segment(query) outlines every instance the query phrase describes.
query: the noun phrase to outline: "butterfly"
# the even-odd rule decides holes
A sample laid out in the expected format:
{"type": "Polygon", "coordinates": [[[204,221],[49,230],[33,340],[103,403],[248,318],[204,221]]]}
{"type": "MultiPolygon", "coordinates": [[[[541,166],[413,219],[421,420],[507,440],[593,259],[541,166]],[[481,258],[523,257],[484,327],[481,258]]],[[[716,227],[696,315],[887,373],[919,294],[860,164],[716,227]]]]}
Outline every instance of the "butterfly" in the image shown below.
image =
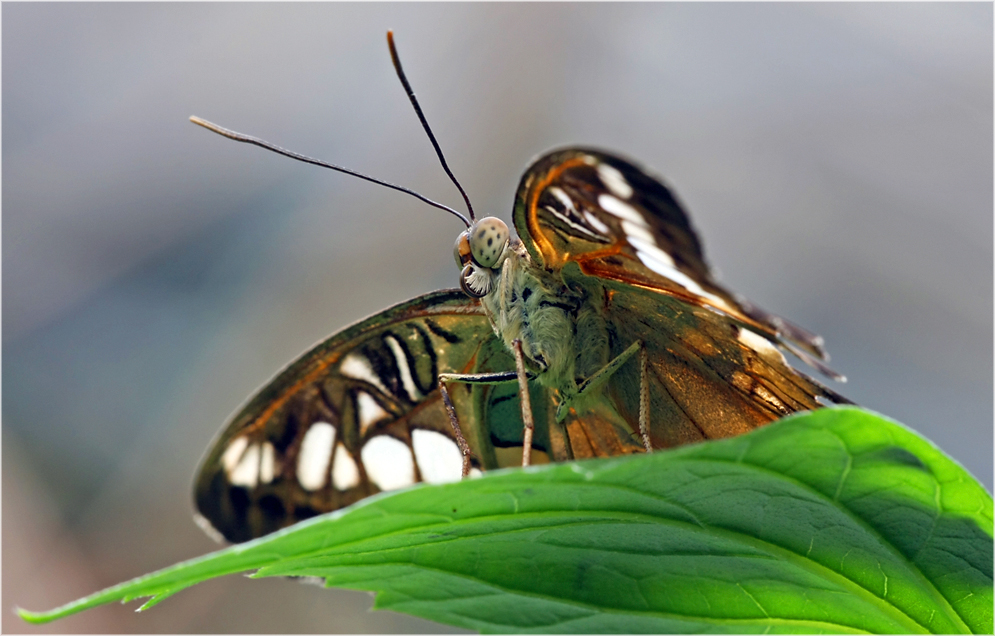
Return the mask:
{"type": "MultiPolygon", "coordinates": [[[[512,215],[516,238],[497,217],[473,218],[471,209],[467,225],[454,246],[461,288],[426,294],[387,309],[333,335],[290,364],[242,407],[214,442],[202,462],[195,484],[195,501],[202,526],[232,542],[245,541],[375,494],[420,482],[441,483],[486,470],[518,465],[631,454],[742,434],[791,413],[850,401],[789,365],[781,350],[787,350],[830,378],[843,379],[824,364],[828,359],[821,338],[748,302],[716,282],[686,211],[662,180],[634,162],[602,150],[569,147],[542,155],[526,169],[515,196],[512,215]]],[[[407,82],[388,33],[395,68],[447,172],[452,176],[407,82]]],[[[193,118],[216,132],[301,159],[300,155],[193,118]]],[[[353,174],[350,170],[302,157],[308,161],[353,174]]]]}

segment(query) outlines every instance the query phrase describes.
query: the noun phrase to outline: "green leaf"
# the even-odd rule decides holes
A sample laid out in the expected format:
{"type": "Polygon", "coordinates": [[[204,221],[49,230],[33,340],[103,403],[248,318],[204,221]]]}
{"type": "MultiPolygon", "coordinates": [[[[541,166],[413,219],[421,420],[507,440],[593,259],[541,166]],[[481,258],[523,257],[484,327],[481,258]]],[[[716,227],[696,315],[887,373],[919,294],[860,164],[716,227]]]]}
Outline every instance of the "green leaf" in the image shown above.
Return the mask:
{"type": "Polygon", "coordinates": [[[255,576],[319,576],[330,586],[377,591],[376,606],[487,632],[993,632],[993,505],[991,496],[960,466],[914,432],[877,415],[852,407],[796,415],[740,437],[646,455],[494,472],[479,479],[376,496],[350,508],[141,577],[45,613],[19,612],[26,621],[45,622],[111,601],[151,597],[142,610],[195,583],[224,574],[256,570],[255,576]]]}

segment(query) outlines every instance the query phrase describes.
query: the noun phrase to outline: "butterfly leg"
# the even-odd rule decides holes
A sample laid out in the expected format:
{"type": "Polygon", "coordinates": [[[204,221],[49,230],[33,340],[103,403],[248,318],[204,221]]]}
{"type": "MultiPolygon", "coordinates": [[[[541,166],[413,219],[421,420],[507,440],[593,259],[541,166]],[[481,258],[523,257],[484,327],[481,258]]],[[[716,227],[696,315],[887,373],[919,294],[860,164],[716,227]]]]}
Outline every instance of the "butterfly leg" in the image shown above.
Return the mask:
{"type": "Polygon", "coordinates": [[[640,394],[639,417],[639,425],[640,433],[646,452],[652,452],[652,446],[649,434],[649,425],[648,420],[649,400],[648,359],[647,348],[640,346],[640,394]]]}
{"type": "Polygon", "coordinates": [[[523,439],[523,451],[522,466],[529,466],[531,462],[531,451],[534,428],[533,416],[528,385],[528,376],[524,364],[524,357],[521,340],[515,338],[512,343],[516,361],[516,375],[518,380],[520,400],[524,428],[523,439]]]}
{"type": "Polygon", "coordinates": [[[457,443],[462,455],[462,477],[464,478],[468,476],[470,468],[470,449],[462,433],[446,384],[446,380],[451,379],[440,376],[439,381],[440,392],[456,438],[457,443]]]}
{"type": "Polygon", "coordinates": [[[649,453],[652,449],[649,433],[648,413],[649,405],[648,354],[641,341],[637,341],[579,385],[576,392],[571,398],[560,403],[557,408],[556,417],[557,421],[562,421],[567,409],[574,400],[600,387],[629,360],[639,352],[640,377],[639,412],[639,433],[645,449],[649,453]]]}
{"type": "MultiPolygon", "coordinates": [[[[461,430],[456,411],[446,386],[447,382],[458,382],[468,384],[483,384],[492,385],[513,382],[517,380],[521,383],[519,372],[469,374],[441,373],[438,377],[438,382],[442,398],[459,448],[463,456],[462,477],[469,475],[471,450],[461,430]]],[[[527,427],[528,444],[526,448],[530,449],[531,443],[531,427],[527,427]]],[[[534,378],[533,374],[524,372],[526,387],[527,381],[534,378]]],[[[528,400],[528,394],[526,389],[524,400],[528,400]]],[[[529,409],[529,423],[531,423],[531,409],[529,409]]],[[[523,419],[525,411],[523,406],[523,419]]]]}

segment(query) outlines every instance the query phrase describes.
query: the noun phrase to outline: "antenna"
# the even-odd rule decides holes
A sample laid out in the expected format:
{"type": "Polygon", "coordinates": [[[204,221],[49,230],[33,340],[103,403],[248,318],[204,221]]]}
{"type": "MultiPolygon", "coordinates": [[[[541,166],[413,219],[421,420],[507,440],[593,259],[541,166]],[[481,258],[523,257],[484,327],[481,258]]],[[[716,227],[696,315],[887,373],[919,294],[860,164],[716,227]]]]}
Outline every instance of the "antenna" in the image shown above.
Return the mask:
{"type": "Polygon", "coordinates": [[[442,151],[432,131],[402,68],[400,60],[394,42],[392,29],[387,31],[387,39],[392,61],[398,76],[418,117],[435,150],[443,168],[461,194],[466,204],[471,220],[475,220],[473,209],[468,196],[447,164],[442,151]]]}
{"type": "Polygon", "coordinates": [[[466,193],[448,166],[441,149],[424,115],[412,89],[403,71],[393,40],[393,33],[389,30],[387,34],[388,44],[394,67],[414,109],[435,150],[444,169],[461,194],[467,206],[470,218],[468,219],[461,213],[450,207],[432,200],[408,188],[390,183],[353,170],[288,150],[261,139],[230,130],[196,116],[190,116],[190,121],[220,135],[233,140],[258,146],[276,153],[299,161],[345,173],[410,195],[432,206],[446,211],[458,217],[469,228],[475,219],[472,206],[466,193]]]}
{"type": "Polygon", "coordinates": [[[233,140],[258,146],[284,156],[303,162],[341,172],[408,194],[434,207],[447,211],[461,219],[469,229],[471,223],[464,215],[450,207],[432,200],[408,188],[390,183],[355,171],[285,149],[264,140],[227,129],[196,116],[191,116],[189,120],[194,123],[225,137],[233,140]]]}
{"type": "Polygon", "coordinates": [[[461,194],[467,206],[470,218],[468,219],[461,213],[450,207],[432,200],[408,188],[390,183],[353,170],[291,151],[261,139],[230,130],[195,116],[190,116],[190,121],[220,135],[233,140],[258,146],[276,153],[299,161],[345,173],[410,195],[432,206],[446,211],[458,217],[469,229],[471,222],[475,219],[472,206],[466,193],[448,166],[441,149],[431,130],[412,89],[403,71],[393,40],[393,33],[389,30],[387,34],[389,48],[394,66],[401,82],[440,160],[442,166],[461,194]]]}
{"type": "Polygon", "coordinates": [[[469,228],[471,222],[464,216],[447,205],[437,202],[410,189],[346,168],[283,148],[264,140],[227,129],[192,114],[190,121],[224,137],[263,148],[292,159],[324,168],[335,170],[408,194],[432,206],[456,215],[469,228]]]}

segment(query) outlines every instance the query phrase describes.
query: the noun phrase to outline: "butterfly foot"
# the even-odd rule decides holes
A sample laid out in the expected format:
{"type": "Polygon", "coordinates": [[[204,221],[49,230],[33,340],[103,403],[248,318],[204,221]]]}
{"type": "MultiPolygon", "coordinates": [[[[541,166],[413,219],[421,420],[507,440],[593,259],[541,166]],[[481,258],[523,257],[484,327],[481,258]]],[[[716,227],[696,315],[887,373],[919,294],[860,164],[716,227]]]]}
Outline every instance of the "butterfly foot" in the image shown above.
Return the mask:
{"type": "Polygon", "coordinates": [[[555,419],[558,424],[562,424],[568,415],[573,410],[572,407],[574,404],[574,398],[580,394],[576,391],[568,393],[566,392],[562,392],[559,397],[559,401],[556,406],[555,419]]]}
{"type": "Polygon", "coordinates": [[[564,420],[568,411],[565,402],[560,402],[557,406],[555,414],[555,419],[558,424],[562,423],[564,420]]]}

